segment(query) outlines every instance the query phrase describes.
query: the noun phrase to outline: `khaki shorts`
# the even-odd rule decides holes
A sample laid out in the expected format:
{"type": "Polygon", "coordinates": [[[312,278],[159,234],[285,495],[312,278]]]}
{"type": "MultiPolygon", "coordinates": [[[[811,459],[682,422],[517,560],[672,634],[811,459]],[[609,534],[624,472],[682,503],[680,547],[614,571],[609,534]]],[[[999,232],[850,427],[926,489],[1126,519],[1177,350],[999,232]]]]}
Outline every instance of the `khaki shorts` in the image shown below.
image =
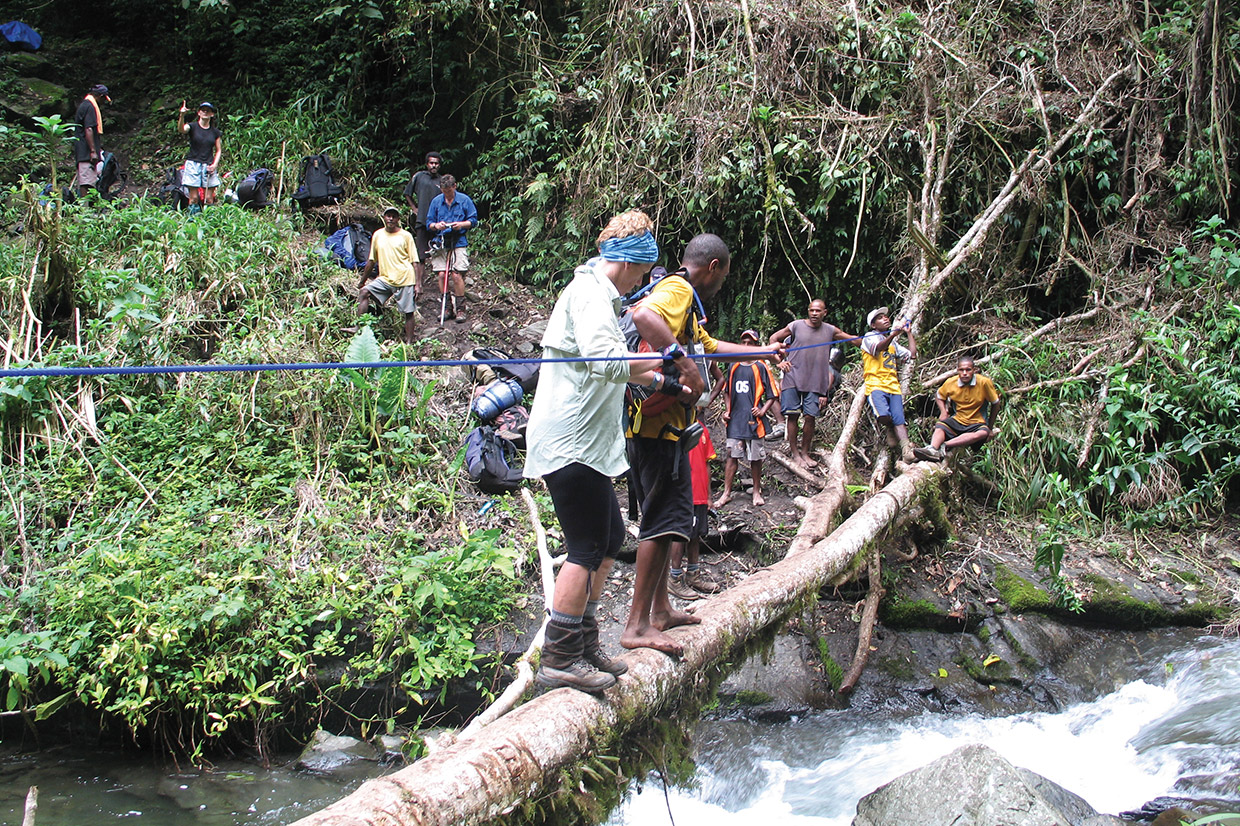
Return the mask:
{"type": "Polygon", "coordinates": [[[79,186],[93,186],[99,181],[99,168],[101,164],[88,161],[77,163],[77,177],[79,186]]]}
{"type": "Polygon", "coordinates": [[[742,439],[728,438],[726,443],[729,457],[738,460],[747,460],[751,462],[763,461],[765,454],[764,446],[759,439],[742,439]]]}
{"type": "MultiPolygon", "coordinates": [[[[466,247],[459,247],[452,250],[452,269],[457,272],[466,273],[470,268],[470,259],[466,247]]],[[[432,267],[435,272],[442,272],[447,266],[447,258],[445,250],[432,250],[430,261],[432,267]]]]}
{"type": "Polygon", "coordinates": [[[416,311],[415,286],[411,285],[399,287],[394,287],[379,277],[367,283],[365,287],[379,302],[381,306],[385,304],[389,297],[395,295],[398,308],[404,313],[409,314],[416,311]]]}

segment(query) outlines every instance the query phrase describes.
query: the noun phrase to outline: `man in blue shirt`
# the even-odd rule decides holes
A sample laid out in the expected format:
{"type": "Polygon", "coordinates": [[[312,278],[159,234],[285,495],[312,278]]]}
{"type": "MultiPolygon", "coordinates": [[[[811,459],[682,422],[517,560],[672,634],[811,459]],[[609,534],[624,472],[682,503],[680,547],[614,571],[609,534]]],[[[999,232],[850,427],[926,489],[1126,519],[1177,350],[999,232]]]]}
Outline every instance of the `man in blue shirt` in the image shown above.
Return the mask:
{"type": "Polygon", "coordinates": [[[436,233],[431,242],[431,263],[435,272],[440,274],[440,284],[443,291],[441,318],[454,318],[459,323],[464,323],[464,277],[470,266],[467,244],[467,231],[478,225],[477,209],[470,197],[457,191],[455,178],[449,174],[441,175],[439,182],[441,193],[432,200],[426,215],[426,228],[436,233]],[[449,276],[451,280],[451,309],[447,302],[449,276]]]}

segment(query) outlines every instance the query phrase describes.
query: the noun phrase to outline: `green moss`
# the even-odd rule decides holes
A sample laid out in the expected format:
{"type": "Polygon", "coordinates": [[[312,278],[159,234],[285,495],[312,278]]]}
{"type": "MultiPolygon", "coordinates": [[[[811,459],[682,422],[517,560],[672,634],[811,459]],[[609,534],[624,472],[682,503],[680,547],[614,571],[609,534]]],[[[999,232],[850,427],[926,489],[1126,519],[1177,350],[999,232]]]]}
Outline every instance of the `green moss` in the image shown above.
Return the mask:
{"type": "Polygon", "coordinates": [[[900,599],[898,595],[892,599],[884,599],[880,606],[880,618],[885,626],[897,629],[931,629],[941,627],[943,620],[943,612],[935,605],[927,600],[908,601],[900,599]]]}
{"type": "Polygon", "coordinates": [[[1175,570],[1170,572],[1171,577],[1181,582],[1194,585],[1201,585],[1202,581],[1199,575],[1192,571],[1182,570],[1175,570]]]}
{"type": "Polygon", "coordinates": [[[990,639],[991,635],[989,628],[983,625],[977,630],[977,636],[980,641],[985,642],[990,639]]]}
{"type": "Polygon", "coordinates": [[[1053,611],[1054,606],[1052,598],[1034,583],[1016,574],[1004,565],[997,565],[995,572],[995,584],[1003,601],[1016,613],[1037,612],[1049,613],[1053,611]]]}
{"type": "Polygon", "coordinates": [[[1178,610],[1171,609],[1155,601],[1143,601],[1133,596],[1123,585],[1095,574],[1087,574],[1080,578],[1093,589],[1093,594],[1086,604],[1086,617],[1091,621],[1117,628],[1140,629],[1170,625],[1206,625],[1218,616],[1218,607],[1208,602],[1195,603],[1178,610]]]}
{"type": "Polygon", "coordinates": [[[896,679],[903,680],[911,679],[914,675],[913,667],[910,660],[892,657],[880,660],[876,665],[880,670],[896,679]]]}
{"type": "Polygon", "coordinates": [[[997,660],[988,665],[979,662],[967,655],[961,654],[955,658],[954,662],[958,665],[976,682],[986,685],[1009,684],[1018,684],[1019,680],[1014,675],[1010,664],[1002,660],[997,660]]]}
{"type": "Polygon", "coordinates": [[[844,677],[844,672],[842,668],[830,654],[826,638],[818,638],[817,643],[817,649],[824,674],[830,684],[832,691],[838,691],[844,677]]]}
{"type": "Polygon", "coordinates": [[[1018,639],[1005,629],[1002,631],[1004,639],[1012,650],[1017,656],[1019,662],[1027,671],[1034,672],[1038,670],[1039,664],[1036,659],[1026,652],[1018,639]]]}
{"type": "Polygon", "coordinates": [[[737,704],[744,706],[756,706],[769,704],[774,699],[771,695],[761,691],[751,690],[742,690],[737,693],[735,697],[737,704]]]}

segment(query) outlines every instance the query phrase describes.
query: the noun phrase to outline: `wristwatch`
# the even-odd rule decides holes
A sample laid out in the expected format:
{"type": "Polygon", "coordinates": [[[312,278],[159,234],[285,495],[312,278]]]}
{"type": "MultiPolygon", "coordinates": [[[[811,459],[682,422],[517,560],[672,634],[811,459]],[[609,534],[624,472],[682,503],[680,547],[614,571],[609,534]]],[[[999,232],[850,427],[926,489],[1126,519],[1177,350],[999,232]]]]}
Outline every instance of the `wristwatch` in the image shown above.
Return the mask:
{"type": "Polygon", "coordinates": [[[685,356],[685,352],[678,342],[674,342],[660,350],[663,360],[665,364],[673,362],[676,359],[685,356]]]}

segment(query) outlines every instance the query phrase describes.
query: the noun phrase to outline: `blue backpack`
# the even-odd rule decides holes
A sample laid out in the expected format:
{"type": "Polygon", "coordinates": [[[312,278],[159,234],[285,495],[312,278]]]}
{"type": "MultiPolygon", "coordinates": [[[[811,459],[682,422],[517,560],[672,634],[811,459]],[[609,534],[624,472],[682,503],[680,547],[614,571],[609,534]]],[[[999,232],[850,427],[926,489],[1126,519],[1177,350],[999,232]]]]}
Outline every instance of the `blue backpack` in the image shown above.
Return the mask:
{"type": "Polygon", "coordinates": [[[363,269],[370,255],[370,238],[361,225],[356,222],[339,230],[328,237],[325,242],[325,246],[335,257],[338,263],[343,267],[353,270],[363,269]]]}

